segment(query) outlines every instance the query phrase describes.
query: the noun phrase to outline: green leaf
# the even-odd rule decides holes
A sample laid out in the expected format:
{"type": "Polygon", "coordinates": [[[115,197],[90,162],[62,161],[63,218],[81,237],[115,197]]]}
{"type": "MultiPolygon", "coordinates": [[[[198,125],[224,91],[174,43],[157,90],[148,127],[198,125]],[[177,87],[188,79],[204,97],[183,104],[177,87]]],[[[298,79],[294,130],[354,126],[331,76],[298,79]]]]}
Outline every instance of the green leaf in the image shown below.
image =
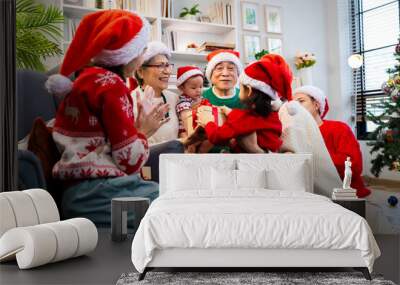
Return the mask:
{"type": "Polygon", "coordinates": [[[62,25],[64,21],[64,18],[61,10],[54,6],[45,7],[44,5],[36,3],[32,0],[17,0],[16,7],[16,47],[17,67],[44,71],[45,68],[43,62],[47,57],[62,54],[60,47],[63,35],[62,30],[62,25]]]}
{"type": "Polygon", "coordinates": [[[200,10],[198,8],[199,4],[197,4],[193,6],[190,10],[189,14],[194,15],[198,14],[199,12],[200,14],[200,10]]]}

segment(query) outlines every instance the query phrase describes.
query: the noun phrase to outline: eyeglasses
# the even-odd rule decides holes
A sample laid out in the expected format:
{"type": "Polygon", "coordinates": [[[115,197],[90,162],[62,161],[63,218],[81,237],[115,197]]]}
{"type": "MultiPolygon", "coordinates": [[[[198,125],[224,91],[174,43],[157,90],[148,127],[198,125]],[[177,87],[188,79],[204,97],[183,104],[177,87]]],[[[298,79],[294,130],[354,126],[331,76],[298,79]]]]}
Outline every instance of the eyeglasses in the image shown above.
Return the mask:
{"type": "Polygon", "coordinates": [[[144,67],[152,67],[156,68],[160,70],[169,70],[173,69],[174,65],[173,63],[163,63],[161,64],[151,64],[141,65],[144,67]]]}

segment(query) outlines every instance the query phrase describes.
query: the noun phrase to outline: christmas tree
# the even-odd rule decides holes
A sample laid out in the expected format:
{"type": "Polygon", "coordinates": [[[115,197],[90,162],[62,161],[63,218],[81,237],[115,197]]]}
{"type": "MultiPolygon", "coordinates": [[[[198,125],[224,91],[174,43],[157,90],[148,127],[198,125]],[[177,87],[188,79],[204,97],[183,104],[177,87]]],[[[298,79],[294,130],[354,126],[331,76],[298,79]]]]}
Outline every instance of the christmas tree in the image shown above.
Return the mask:
{"type": "Polygon", "coordinates": [[[377,177],[379,176],[383,168],[387,167],[392,171],[400,171],[400,37],[399,42],[396,46],[394,55],[398,63],[396,64],[394,68],[389,68],[387,71],[389,78],[382,86],[383,92],[390,98],[375,106],[384,111],[380,115],[375,115],[369,112],[367,118],[377,125],[377,127],[370,137],[374,140],[367,144],[372,147],[370,151],[371,154],[376,154],[374,158],[371,160],[372,164],[371,172],[377,177]]]}

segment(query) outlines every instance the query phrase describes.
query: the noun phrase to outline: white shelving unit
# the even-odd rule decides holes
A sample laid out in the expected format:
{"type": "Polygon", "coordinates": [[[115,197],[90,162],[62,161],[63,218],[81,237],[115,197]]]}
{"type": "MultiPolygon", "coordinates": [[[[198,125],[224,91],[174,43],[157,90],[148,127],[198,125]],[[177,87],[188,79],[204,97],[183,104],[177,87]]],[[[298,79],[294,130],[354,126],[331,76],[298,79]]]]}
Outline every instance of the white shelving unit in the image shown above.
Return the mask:
{"type": "Polygon", "coordinates": [[[172,54],[172,58],[173,60],[182,61],[188,61],[201,62],[205,62],[206,60],[207,55],[206,53],[202,53],[186,52],[173,51],[172,54]]]}
{"type": "MultiPolygon", "coordinates": [[[[146,5],[150,5],[149,13],[152,16],[140,14],[147,19],[152,27],[151,40],[164,41],[163,33],[172,32],[177,33],[177,37],[175,49],[172,53],[172,61],[176,67],[184,65],[195,65],[204,70],[207,54],[205,53],[188,52],[185,47],[190,43],[194,43],[200,46],[204,41],[212,42],[231,43],[235,44],[236,49],[240,49],[239,38],[239,32],[238,9],[240,9],[240,0],[226,0],[233,6],[232,15],[233,25],[228,25],[217,23],[203,22],[172,18],[163,17],[161,9],[162,0],[146,0],[146,5]]],[[[75,28],[78,24],[77,21],[86,15],[93,12],[99,11],[102,9],[87,7],[69,5],[62,0],[48,0],[48,2],[62,9],[64,15],[66,19],[64,26],[64,38],[62,44],[63,49],[65,53],[71,41],[70,37],[72,35],[70,19],[75,19],[75,28]]],[[[173,15],[178,15],[182,7],[192,7],[195,3],[200,3],[200,9],[204,15],[214,3],[222,1],[220,0],[206,0],[202,1],[186,0],[169,0],[174,1],[173,6],[173,15]]],[[[170,90],[177,90],[172,85],[170,90]]],[[[172,73],[176,73],[175,69],[172,73]]]]}
{"type": "Polygon", "coordinates": [[[185,31],[197,33],[204,33],[221,34],[225,34],[235,30],[236,27],[232,25],[227,25],[212,23],[195,21],[191,21],[179,19],[171,18],[165,18],[161,18],[162,26],[166,28],[170,28],[171,30],[180,31],[185,31]]]}

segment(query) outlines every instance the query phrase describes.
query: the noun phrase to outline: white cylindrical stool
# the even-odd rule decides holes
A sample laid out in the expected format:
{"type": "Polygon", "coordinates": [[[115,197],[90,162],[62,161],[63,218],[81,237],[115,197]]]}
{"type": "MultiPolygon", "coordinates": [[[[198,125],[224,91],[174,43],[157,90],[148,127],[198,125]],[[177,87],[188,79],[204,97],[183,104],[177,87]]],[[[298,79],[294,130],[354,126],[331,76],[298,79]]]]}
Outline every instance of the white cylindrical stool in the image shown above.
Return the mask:
{"type": "Polygon", "coordinates": [[[138,197],[121,197],[119,198],[113,198],[111,202],[111,235],[113,241],[122,241],[126,239],[128,232],[128,212],[132,211],[134,215],[134,231],[136,231],[150,204],[150,199],[146,198],[138,197]]]}

